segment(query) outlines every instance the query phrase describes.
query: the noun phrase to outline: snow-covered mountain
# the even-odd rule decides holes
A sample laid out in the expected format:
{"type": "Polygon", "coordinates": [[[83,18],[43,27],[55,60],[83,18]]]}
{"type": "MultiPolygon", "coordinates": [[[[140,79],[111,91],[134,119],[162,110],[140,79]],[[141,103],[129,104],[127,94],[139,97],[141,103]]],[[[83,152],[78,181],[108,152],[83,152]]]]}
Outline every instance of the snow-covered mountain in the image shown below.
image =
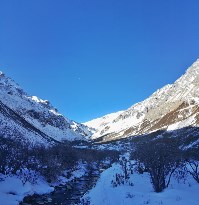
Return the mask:
{"type": "Polygon", "coordinates": [[[68,119],[59,113],[58,113],[57,109],[52,106],[49,101],[41,99],[35,96],[31,96],[26,93],[11,79],[7,77],[0,71],[0,136],[10,137],[15,138],[19,138],[29,142],[36,143],[44,143],[56,141],[69,140],[84,140],[90,136],[90,132],[85,125],[80,124],[68,119]]]}
{"type": "Polygon", "coordinates": [[[93,134],[92,139],[95,139],[101,137],[104,141],[108,141],[127,137],[135,135],[147,134],[159,130],[175,130],[190,126],[193,127],[198,127],[199,123],[199,60],[198,60],[190,67],[189,67],[185,74],[172,84],[167,85],[153,93],[150,97],[145,100],[134,105],[127,110],[111,114],[105,116],[85,123],[86,125],[95,129],[95,131],[93,134]]]}

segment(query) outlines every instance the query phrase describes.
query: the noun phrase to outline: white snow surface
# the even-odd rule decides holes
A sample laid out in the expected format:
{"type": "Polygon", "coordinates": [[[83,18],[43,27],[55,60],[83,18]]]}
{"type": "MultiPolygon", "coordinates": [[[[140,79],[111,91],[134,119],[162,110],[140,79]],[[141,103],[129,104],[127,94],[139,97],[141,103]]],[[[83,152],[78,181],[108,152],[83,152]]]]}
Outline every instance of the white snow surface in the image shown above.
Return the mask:
{"type": "Polygon", "coordinates": [[[111,183],[116,173],[121,173],[121,168],[119,164],[115,164],[110,168],[103,172],[95,187],[82,197],[89,200],[91,205],[133,205],[131,204],[140,205],[148,204],[153,205],[199,205],[199,199],[198,195],[199,191],[199,185],[190,177],[187,182],[178,182],[173,178],[170,185],[167,189],[160,193],[155,193],[152,186],[150,182],[149,175],[145,173],[141,175],[135,173],[131,176],[130,180],[135,186],[123,185],[117,187],[113,187],[111,183]]]}
{"type": "MultiPolygon", "coordinates": [[[[95,138],[95,133],[100,133],[99,132],[103,129],[106,129],[106,126],[120,115],[123,111],[119,111],[119,112],[114,113],[103,116],[103,117],[92,120],[85,123],[82,123],[91,128],[93,128],[93,133],[94,133],[92,137],[93,138],[95,138]]],[[[97,138],[98,134],[96,136],[97,138]]]]}
{"type": "Polygon", "coordinates": [[[83,123],[90,127],[95,128],[97,131],[97,129],[99,126],[103,126],[105,127],[108,123],[112,121],[122,113],[124,111],[118,111],[120,112],[113,113],[103,116],[103,117],[92,120],[85,123],[83,123]]]}
{"type": "Polygon", "coordinates": [[[195,120],[195,115],[191,116],[191,117],[181,121],[175,123],[168,126],[167,131],[173,131],[179,129],[180,129],[189,125],[193,125],[195,123],[196,119],[195,120]]]}
{"type": "Polygon", "coordinates": [[[52,192],[54,189],[55,188],[51,187],[41,178],[38,179],[36,184],[31,184],[30,182],[26,182],[24,186],[22,182],[17,176],[8,176],[6,177],[2,175],[3,176],[0,176],[3,180],[4,181],[0,181],[0,204],[3,205],[18,205],[20,201],[24,200],[23,199],[26,195],[39,194],[44,194],[52,192]]]}

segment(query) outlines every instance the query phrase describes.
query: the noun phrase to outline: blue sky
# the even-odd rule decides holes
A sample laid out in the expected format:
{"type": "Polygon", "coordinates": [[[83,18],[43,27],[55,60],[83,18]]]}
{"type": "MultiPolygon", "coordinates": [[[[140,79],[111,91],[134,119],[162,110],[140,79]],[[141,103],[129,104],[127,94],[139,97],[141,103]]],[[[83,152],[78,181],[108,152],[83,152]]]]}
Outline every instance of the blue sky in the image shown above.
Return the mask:
{"type": "Polygon", "coordinates": [[[54,106],[66,116],[77,121],[82,122],[113,112],[125,109],[137,102],[143,100],[150,95],[157,89],[169,83],[173,82],[185,72],[186,68],[192,64],[199,56],[199,0],[123,0],[17,0],[0,0],[0,69],[17,82],[29,93],[51,101],[54,106]]]}

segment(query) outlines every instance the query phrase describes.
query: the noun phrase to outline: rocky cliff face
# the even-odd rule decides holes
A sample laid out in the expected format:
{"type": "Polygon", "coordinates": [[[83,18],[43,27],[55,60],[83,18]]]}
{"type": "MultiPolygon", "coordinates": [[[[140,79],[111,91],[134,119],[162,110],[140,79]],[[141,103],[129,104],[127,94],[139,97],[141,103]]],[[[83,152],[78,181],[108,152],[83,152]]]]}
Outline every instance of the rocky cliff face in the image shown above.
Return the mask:
{"type": "Polygon", "coordinates": [[[185,74],[176,81],[175,83],[167,85],[164,87],[158,90],[145,100],[134,105],[127,110],[105,116],[101,118],[96,119],[86,123],[84,124],[95,129],[95,131],[92,137],[94,139],[101,137],[106,141],[117,139],[124,138],[135,135],[147,134],[159,130],[176,130],[185,127],[189,126],[196,127],[199,125],[199,60],[198,60],[190,67],[189,67],[185,74]]]}
{"type": "Polygon", "coordinates": [[[31,96],[26,93],[11,79],[7,77],[0,71],[0,136],[7,136],[15,138],[19,138],[33,143],[41,142],[42,143],[59,141],[66,140],[84,140],[90,136],[90,132],[85,125],[80,124],[68,119],[62,115],[51,105],[49,101],[41,99],[35,96],[31,96]]]}

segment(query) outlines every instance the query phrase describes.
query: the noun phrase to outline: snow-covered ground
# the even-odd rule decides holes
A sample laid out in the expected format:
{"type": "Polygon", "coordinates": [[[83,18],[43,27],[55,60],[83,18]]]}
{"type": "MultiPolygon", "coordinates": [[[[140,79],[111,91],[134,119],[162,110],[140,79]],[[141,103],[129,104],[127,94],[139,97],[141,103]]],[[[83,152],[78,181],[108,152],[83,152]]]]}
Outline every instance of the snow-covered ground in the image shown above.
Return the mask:
{"type": "MultiPolygon", "coordinates": [[[[95,187],[83,196],[83,199],[89,200],[91,205],[136,205],[142,205],[146,204],[155,205],[199,205],[199,184],[196,183],[190,175],[187,179],[188,180],[179,182],[173,177],[169,188],[165,190],[161,193],[155,193],[151,184],[149,176],[147,173],[142,174],[138,174],[134,172],[129,179],[128,183],[114,187],[112,181],[114,181],[116,174],[122,174],[121,164],[115,163],[108,169],[103,172],[102,173],[95,187]]],[[[23,183],[19,177],[15,176],[10,176],[6,177],[0,174],[0,205],[18,205],[20,201],[22,201],[25,196],[35,194],[44,194],[52,192],[54,190],[53,186],[56,186],[60,184],[65,184],[75,178],[79,178],[86,174],[86,169],[85,164],[79,163],[76,168],[76,169],[71,172],[70,178],[60,177],[57,182],[50,185],[41,177],[39,177],[34,185],[29,182],[23,183]]],[[[65,174],[67,175],[67,171],[65,174]]]]}
{"type": "Polygon", "coordinates": [[[59,186],[61,183],[62,185],[66,184],[71,181],[75,179],[81,178],[81,177],[85,175],[87,171],[86,164],[84,164],[84,163],[80,161],[76,166],[75,169],[71,170],[66,170],[63,174],[62,176],[58,177],[57,181],[53,182],[52,185],[55,186],[59,186]],[[69,173],[70,177],[64,177],[68,175],[69,173]]]}
{"type": "Polygon", "coordinates": [[[12,176],[6,177],[2,175],[1,177],[0,186],[0,204],[3,205],[17,205],[22,201],[25,196],[34,194],[40,194],[49,193],[53,191],[55,189],[49,185],[44,179],[40,178],[36,181],[38,182],[34,184],[29,183],[31,182],[26,182],[23,186],[22,180],[16,176],[12,176]]]}
{"type": "Polygon", "coordinates": [[[66,184],[71,181],[75,178],[79,178],[85,175],[86,173],[86,164],[81,163],[77,164],[76,168],[71,171],[72,170],[65,171],[65,176],[69,171],[70,173],[70,178],[68,178],[61,176],[57,179],[57,181],[50,184],[46,182],[44,178],[40,176],[37,176],[37,181],[36,179],[35,183],[31,183],[28,181],[24,183],[23,184],[23,179],[16,175],[9,176],[5,176],[0,174],[0,205],[17,205],[22,201],[25,196],[36,194],[42,195],[43,194],[47,194],[54,191],[54,187],[59,185],[62,184],[66,184]]]}
{"type": "Polygon", "coordinates": [[[115,173],[121,173],[121,168],[119,164],[114,164],[113,166],[102,173],[100,178],[95,187],[86,194],[83,198],[89,200],[91,205],[136,205],[142,205],[146,204],[155,205],[199,205],[199,195],[198,197],[199,190],[199,186],[190,176],[186,182],[178,182],[174,179],[172,179],[171,183],[168,189],[167,189],[161,193],[155,193],[151,184],[149,176],[147,173],[140,175],[136,173],[132,173],[130,180],[133,184],[133,186],[127,185],[129,184],[113,187],[111,181],[115,179],[115,173]]]}

